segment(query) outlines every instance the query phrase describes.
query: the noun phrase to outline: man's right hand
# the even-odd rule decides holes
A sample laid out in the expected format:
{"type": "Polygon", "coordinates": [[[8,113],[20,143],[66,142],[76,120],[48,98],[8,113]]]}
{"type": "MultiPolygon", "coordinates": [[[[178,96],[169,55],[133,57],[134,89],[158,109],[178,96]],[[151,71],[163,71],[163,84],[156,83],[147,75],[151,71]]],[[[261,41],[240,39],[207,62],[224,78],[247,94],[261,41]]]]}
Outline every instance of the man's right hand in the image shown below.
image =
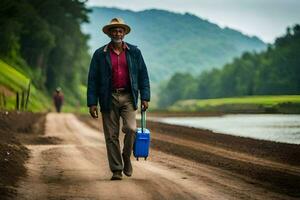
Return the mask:
{"type": "Polygon", "coordinates": [[[89,109],[90,115],[94,118],[98,118],[98,110],[97,106],[93,105],[94,106],[90,106],[89,109]]]}

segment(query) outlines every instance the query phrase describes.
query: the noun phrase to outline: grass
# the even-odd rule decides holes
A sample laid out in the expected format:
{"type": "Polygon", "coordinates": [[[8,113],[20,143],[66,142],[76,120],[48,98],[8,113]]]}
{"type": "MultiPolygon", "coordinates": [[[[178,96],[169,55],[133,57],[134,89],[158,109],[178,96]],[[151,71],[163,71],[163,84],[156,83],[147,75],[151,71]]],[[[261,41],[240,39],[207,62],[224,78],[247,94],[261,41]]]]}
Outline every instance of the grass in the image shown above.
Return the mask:
{"type": "Polygon", "coordinates": [[[179,101],[170,107],[170,111],[209,111],[232,112],[269,112],[274,113],[278,112],[281,113],[300,113],[300,95],[281,95],[277,96],[255,96],[237,97],[229,98],[207,99],[200,100],[198,99],[179,101]]]}
{"type": "MultiPolygon", "coordinates": [[[[270,113],[300,113],[300,95],[282,95],[278,96],[253,96],[229,98],[207,99],[200,100],[198,99],[179,101],[170,107],[169,108],[170,111],[189,112],[203,112],[201,111],[210,112],[241,112],[270,113]]],[[[0,59],[0,90],[6,90],[6,109],[11,110],[15,108],[16,96],[16,92],[20,93],[27,90],[30,78],[26,76],[0,59]]],[[[54,110],[51,101],[51,97],[47,97],[47,95],[40,91],[33,85],[31,85],[31,90],[28,108],[29,111],[46,111],[51,109],[54,110]]],[[[88,109],[85,104],[79,102],[86,102],[86,86],[80,85],[79,87],[80,95],[77,100],[78,104],[77,106],[64,105],[63,112],[88,113],[88,109]]]]}
{"type": "MultiPolygon", "coordinates": [[[[76,102],[75,106],[68,104],[64,104],[62,108],[62,111],[65,112],[69,112],[81,114],[85,114],[88,113],[88,108],[86,104],[86,99],[87,87],[83,85],[79,85],[78,89],[80,94],[76,102]]],[[[66,99],[66,96],[65,97],[66,99]]]]}
{"type": "Polygon", "coordinates": [[[21,91],[26,89],[30,81],[30,79],[19,72],[12,67],[7,64],[1,60],[0,61],[0,75],[1,73],[0,80],[0,84],[4,85],[5,86],[9,89],[16,92],[21,92],[21,91]]]}
{"type": "MultiPolygon", "coordinates": [[[[28,86],[30,82],[30,78],[21,73],[11,66],[4,62],[5,61],[0,60],[0,85],[2,89],[5,88],[6,104],[5,110],[6,109],[11,110],[15,109],[16,101],[16,95],[17,91],[20,95],[23,91],[27,92],[28,86]]],[[[29,101],[28,104],[28,110],[31,111],[44,111],[48,110],[49,106],[49,98],[47,98],[45,94],[38,90],[35,86],[31,84],[29,101]]]]}

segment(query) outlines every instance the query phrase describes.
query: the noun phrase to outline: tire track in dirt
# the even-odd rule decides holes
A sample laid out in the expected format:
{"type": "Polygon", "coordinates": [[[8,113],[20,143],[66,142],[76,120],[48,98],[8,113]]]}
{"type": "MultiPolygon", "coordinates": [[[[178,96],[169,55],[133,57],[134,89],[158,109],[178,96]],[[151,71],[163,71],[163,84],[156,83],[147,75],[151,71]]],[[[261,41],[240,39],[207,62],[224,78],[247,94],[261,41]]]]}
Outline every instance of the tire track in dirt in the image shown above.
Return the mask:
{"type": "Polygon", "coordinates": [[[286,196],[274,193],[250,184],[238,176],[206,165],[192,162],[188,160],[153,150],[148,161],[133,161],[134,172],[133,177],[128,178],[126,177],[121,181],[110,181],[111,174],[109,170],[106,155],[106,151],[103,133],[93,129],[79,121],[74,115],[61,113],[62,114],[51,113],[47,115],[45,136],[61,138],[62,143],[55,145],[27,145],[31,152],[31,158],[27,164],[28,172],[28,176],[19,182],[19,187],[17,199],[102,199],[155,199],[226,199],[275,199],[292,199],[286,196]]]}

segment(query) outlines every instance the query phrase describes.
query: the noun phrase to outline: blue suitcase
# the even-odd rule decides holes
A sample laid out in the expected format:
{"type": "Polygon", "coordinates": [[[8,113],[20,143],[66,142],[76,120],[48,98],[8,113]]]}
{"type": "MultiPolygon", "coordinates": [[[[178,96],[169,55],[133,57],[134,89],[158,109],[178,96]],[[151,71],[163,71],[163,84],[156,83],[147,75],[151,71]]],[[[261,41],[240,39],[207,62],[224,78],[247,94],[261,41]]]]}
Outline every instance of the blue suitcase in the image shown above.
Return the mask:
{"type": "Polygon", "coordinates": [[[138,157],[144,157],[145,161],[146,160],[149,154],[150,140],[150,131],[144,127],[146,127],[146,114],[147,113],[143,112],[141,114],[141,122],[142,128],[137,128],[135,141],[134,144],[133,153],[137,160],[140,158],[138,157]]]}

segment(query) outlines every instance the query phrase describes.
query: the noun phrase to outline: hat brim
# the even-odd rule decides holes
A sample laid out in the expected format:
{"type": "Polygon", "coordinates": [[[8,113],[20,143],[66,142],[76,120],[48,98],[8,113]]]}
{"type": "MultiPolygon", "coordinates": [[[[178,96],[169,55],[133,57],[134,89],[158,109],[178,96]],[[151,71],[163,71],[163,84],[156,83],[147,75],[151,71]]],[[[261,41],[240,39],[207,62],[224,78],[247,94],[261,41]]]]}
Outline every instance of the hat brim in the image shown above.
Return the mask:
{"type": "Polygon", "coordinates": [[[115,28],[119,27],[124,29],[125,30],[125,34],[128,34],[131,30],[131,29],[128,25],[122,24],[111,24],[104,26],[102,29],[102,30],[105,34],[109,35],[109,31],[111,28],[115,28]]]}

